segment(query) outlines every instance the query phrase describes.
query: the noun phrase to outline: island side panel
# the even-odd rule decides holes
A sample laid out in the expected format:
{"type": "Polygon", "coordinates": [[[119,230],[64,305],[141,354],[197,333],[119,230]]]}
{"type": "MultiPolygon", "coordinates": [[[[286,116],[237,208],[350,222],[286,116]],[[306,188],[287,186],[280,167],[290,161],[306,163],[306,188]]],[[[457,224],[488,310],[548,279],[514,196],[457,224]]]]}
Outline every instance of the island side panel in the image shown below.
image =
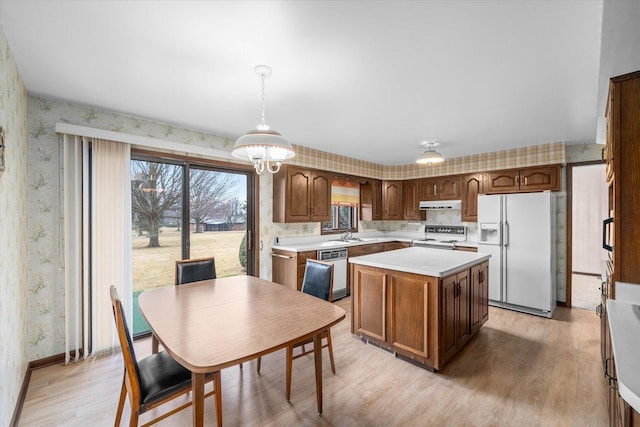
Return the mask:
{"type": "Polygon", "coordinates": [[[385,271],[377,268],[366,267],[357,265],[352,265],[352,276],[353,280],[352,299],[353,308],[352,313],[352,333],[362,336],[365,335],[375,340],[378,344],[386,346],[387,336],[387,309],[386,305],[387,297],[387,275],[385,271]]]}
{"type": "Polygon", "coordinates": [[[390,321],[388,326],[391,345],[396,352],[426,365],[439,368],[439,359],[437,350],[438,292],[438,280],[433,277],[393,271],[387,271],[390,277],[389,284],[388,312],[390,321]]]}

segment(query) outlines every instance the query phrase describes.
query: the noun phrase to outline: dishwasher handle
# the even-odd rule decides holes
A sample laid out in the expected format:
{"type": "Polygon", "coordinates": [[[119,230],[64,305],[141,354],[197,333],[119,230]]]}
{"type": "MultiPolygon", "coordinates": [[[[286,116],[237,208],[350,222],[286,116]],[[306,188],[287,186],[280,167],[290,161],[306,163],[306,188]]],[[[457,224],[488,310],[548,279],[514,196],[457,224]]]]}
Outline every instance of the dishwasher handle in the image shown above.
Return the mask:
{"type": "Polygon", "coordinates": [[[289,256],[276,253],[272,252],[270,252],[269,255],[273,257],[288,259],[293,259],[296,257],[292,256],[289,256]]]}

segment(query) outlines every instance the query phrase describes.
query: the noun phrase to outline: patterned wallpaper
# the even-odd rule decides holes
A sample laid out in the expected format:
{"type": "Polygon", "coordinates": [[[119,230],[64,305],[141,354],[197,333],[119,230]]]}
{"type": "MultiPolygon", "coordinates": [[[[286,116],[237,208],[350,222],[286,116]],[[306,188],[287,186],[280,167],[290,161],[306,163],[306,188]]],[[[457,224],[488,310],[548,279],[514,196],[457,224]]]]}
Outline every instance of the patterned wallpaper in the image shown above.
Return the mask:
{"type": "Polygon", "coordinates": [[[6,129],[6,170],[0,174],[0,421],[0,425],[9,426],[28,365],[27,330],[28,317],[27,300],[27,205],[27,93],[4,34],[0,26],[0,125],[6,129]]]}
{"type": "MultiPolygon", "coordinates": [[[[191,130],[168,124],[115,113],[70,102],[31,96],[29,100],[29,253],[29,358],[33,360],[64,352],[64,317],[63,312],[64,288],[61,253],[62,244],[61,234],[62,226],[60,173],[61,169],[58,137],[54,131],[55,122],[64,122],[96,128],[230,151],[234,140],[191,130]]],[[[563,142],[448,160],[435,171],[414,165],[384,167],[371,163],[297,146],[294,164],[363,176],[382,178],[410,178],[424,175],[426,170],[434,174],[463,173],[469,171],[565,162],[565,148],[563,142]]],[[[320,235],[320,223],[282,224],[272,222],[272,177],[267,174],[260,176],[259,192],[260,277],[271,278],[271,260],[269,255],[271,243],[276,236],[284,237],[320,235]]],[[[369,229],[383,229],[412,230],[414,226],[398,220],[392,223],[374,222],[364,225],[369,229]]]]}

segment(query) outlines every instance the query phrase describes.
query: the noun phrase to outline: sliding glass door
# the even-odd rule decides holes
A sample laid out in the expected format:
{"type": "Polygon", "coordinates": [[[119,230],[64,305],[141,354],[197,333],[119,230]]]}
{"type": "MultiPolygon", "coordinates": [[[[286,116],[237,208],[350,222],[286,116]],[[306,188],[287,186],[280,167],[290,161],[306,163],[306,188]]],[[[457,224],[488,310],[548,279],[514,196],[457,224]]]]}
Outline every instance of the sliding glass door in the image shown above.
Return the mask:
{"type": "Polygon", "coordinates": [[[190,161],[156,158],[148,156],[132,155],[131,167],[132,207],[132,260],[133,282],[134,335],[146,334],[150,330],[139,311],[137,301],[138,295],[144,290],[174,285],[175,260],[215,256],[217,278],[245,274],[253,274],[254,256],[251,244],[247,245],[247,238],[253,236],[253,173],[246,170],[211,166],[190,161]]]}

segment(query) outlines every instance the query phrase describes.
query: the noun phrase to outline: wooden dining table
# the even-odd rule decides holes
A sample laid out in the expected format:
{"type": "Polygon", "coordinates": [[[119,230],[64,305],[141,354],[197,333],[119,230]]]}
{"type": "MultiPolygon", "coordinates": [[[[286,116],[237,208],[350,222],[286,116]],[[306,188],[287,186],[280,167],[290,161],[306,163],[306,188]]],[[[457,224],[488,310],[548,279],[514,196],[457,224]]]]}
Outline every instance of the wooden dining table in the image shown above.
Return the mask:
{"type": "Polygon", "coordinates": [[[221,278],[144,291],[139,297],[140,310],[160,343],[173,358],[192,372],[193,426],[204,425],[204,387],[206,374],[213,373],[216,404],[217,425],[222,426],[221,369],[245,362],[286,347],[304,339],[313,338],[317,404],[318,413],[322,414],[322,361],[320,336],[322,332],[345,318],[345,312],[342,308],[323,300],[266,280],[247,275],[221,278]]]}

